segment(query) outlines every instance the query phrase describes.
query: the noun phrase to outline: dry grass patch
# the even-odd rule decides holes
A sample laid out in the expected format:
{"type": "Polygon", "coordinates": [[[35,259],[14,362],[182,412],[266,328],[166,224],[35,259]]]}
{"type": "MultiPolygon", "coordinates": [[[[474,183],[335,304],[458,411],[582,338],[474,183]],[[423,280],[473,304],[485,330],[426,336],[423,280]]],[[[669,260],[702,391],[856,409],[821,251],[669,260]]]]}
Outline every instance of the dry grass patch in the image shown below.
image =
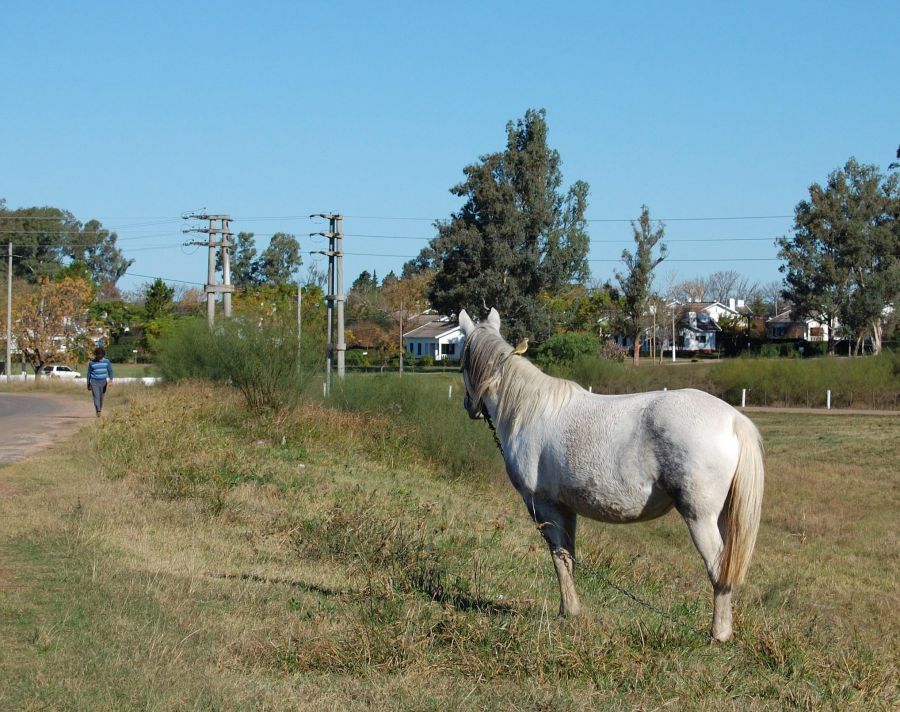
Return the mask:
{"type": "MultiPolygon", "coordinates": [[[[131,402],[61,451],[5,471],[21,494],[0,500],[0,568],[13,569],[22,589],[0,591],[0,632],[13,641],[0,669],[19,683],[0,691],[0,703],[8,707],[107,707],[266,709],[395,707],[415,709],[628,708],[890,708],[897,705],[896,577],[897,534],[890,529],[897,503],[897,423],[887,418],[846,420],[761,415],[758,419],[768,442],[769,476],[760,545],[746,587],[738,594],[736,644],[714,646],[691,630],[708,625],[711,601],[703,567],[678,516],[629,527],[585,523],[578,535],[583,565],[576,576],[587,612],[576,621],[557,620],[557,593],[549,556],[511,487],[491,474],[479,480],[448,477],[401,418],[308,404],[288,415],[249,416],[228,390],[191,384],[133,394],[131,402]],[[609,585],[610,581],[652,603],[662,614],[641,607],[609,585]],[[839,455],[850,450],[855,461],[846,468],[839,455]],[[55,671],[72,668],[79,674],[60,677],[55,671]]],[[[455,434],[479,423],[449,425],[455,434]]]]}

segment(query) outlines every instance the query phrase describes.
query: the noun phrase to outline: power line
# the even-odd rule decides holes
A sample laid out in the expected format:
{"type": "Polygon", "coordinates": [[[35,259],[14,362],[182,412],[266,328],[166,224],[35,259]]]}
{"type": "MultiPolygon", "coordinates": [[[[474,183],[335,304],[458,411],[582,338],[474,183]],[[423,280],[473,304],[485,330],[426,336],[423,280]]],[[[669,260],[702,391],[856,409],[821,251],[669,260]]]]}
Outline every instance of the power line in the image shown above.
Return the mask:
{"type": "MultiPolygon", "coordinates": [[[[781,261],[777,258],[699,258],[695,259],[691,258],[676,259],[666,258],[663,262],[734,262],[757,261],[781,261]]],[[[357,256],[376,257],[410,259],[414,259],[418,255],[403,255],[397,254],[375,253],[344,252],[343,255],[357,256]]],[[[621,259],[611,259],[589,258],[587,262],[599,262],[620,263],[621,259]]]]}
{"type": "MultiPolygon", "coordinates": [[[[743,241],[774,241],[778,236],[770,237],[725,237],[703,238],[664,238],[666,243],[690,242],[720,242],[743,241]]],[[[423,241],[433,240],[436,237],[390,235],[384,234],[373,234],[345,233],[346,236],[351,237],[383,239],[397,239],[423,241]]],[[[622,238],[624,239],[609,240],[593,239],[589,240],[589,244],[629,244],[633,242],[633,238],[622,238]]],[[[267,235],[259,235],[264,238],[267,235]]]]}
{"type": "MultiPolygon", "coordinates": [[[[787,219],[794,218],[792,214],[769,214],[765,215],[703,216],[653,218],[653,222],[714,221],[733,221],[756,220],[787,219]]],[[[178,222],[183,218],[166,216],[136,216],[134,217],[105,217],[91,218],[98,221],[133,220],[153,221],[125,226],[130,228],[178,222]]],[[[398,216],[345,215],[345,218],[364,220],[403,221],[426,221],[430,222],[448,219],[444,217],[398,216]]],[[[308,220],[310,215],[272,215],[268,216],[239,216],[231,219],[235,222],[268,221],[279,220],[308,220]]],[[[0,220],[25,220],[29,221],[46,220],[60,221],[61,217],[43,216],[1,215],[0,220]]],[[[585,222],[620,222],[627,223],[636,222],[638,218],[586,218],[585,222]]]]}
{"type": "MultiPolygon", "coordinates": [[[[793,218],[793,215],[746,215],[744,216],[710,216],[688,217],[654,218],[652,222],[712,221],[731,221],[754,220],[784,219],[793,218]]],[[[394,216],[377,216],[345,215],[346,218],[365,220],[430,221],[444,220],[447,218],[437,218],[394,216]]],[[[613,223],[618,222],[629,223],[636,222],[638,218],[586,218],[585,222],[591,223],[595,222],[600,223],[608,222],[613,223]]]]}
{"type": "Polygon", "coordinates": [[[127,271],[122,275],[156,280],[154,279],[160,279],[166,282],[173,282],[200,286],[204,286],[206,284],[192,281],[149,275],[141,274],[129,271],[127,271]]]}

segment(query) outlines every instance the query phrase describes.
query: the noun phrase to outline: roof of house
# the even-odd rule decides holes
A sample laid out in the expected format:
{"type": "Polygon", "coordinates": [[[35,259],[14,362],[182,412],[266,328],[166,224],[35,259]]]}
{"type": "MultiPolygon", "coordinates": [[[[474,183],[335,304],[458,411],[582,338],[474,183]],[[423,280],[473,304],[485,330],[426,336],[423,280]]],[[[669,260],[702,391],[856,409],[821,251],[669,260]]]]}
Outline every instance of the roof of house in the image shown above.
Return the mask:
{"type": "Polygon", "coordinates": [[[691,320],[687,318],[687,314],[685,314],[680,323],[681,327],[700,332],[712,332],[721,331],[721,329],[713,317],[706,312],[701,310],[697,314],[696,320],[691,320]]]}
{"type": "Polygon", "coordinates": [[[436,338],[459,328],[459,322],[445,317],[435,317],[430,321],[403,334],[404,338],[436,338]]]}

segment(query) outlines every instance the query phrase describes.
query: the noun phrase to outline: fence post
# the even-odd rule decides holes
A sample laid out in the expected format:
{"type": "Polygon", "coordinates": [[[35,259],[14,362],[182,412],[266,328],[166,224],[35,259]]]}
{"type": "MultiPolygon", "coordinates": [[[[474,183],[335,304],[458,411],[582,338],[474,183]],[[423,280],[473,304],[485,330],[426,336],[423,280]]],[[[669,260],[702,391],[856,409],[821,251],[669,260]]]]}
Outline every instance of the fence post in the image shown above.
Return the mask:
{"type": "Polygon", "coordinates": [[[831,409],[831,391],[829,388],[827,391],[827,398],[826,407],[827,409],[831,409]]]}
{"type": "Polygon", "coordinates": [[[742,389],[741,407],[743,408],[746,407],[746,389],[742,389]]]}
{"type": "Polygon", "coordinates": [[[454,385],[450,384],[448,390],[448,399],[452,399],[453,386],[454,385]]]}

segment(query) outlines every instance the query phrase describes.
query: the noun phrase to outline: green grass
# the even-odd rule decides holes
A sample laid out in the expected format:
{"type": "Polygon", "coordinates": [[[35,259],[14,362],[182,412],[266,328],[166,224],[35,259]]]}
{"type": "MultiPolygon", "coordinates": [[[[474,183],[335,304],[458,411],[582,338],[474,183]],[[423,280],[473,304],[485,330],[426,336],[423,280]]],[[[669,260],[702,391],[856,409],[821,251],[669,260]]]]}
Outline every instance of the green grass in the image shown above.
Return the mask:
{"type": "Polygon", "coordinates": [[[447,403],[448,378],[349,379],[330,407],[308,402],[291,413],[250,415],[233,391],[196,384],[132,392],[129,403],[81,436],[38,460],[0,470],[0,679],[0,709],[362,709],[376,707],[415,709],[725,709],[891,709],[897,707],[897,507],[900,422],[888,417],[754,416],[766,437],[769,469],[763,524],[748,584],[737,593],[735,644],[713,645],[692,631],[708,627],[712,599],[701,563],[677,514],[643,525],[613,526],[584,522],[578,532],[583,566],[575,577],[586,613],[576,620],[559,621],[555,579],[547,551],[506,478],[486,426],[467,419],[456,394],[447,403]],[[665,616],[639,606],[608,585],[608,579],[653,603],[665,616]],[[447,444],[423,436],[423,429],[441,427],[447,444]],[[451,448],[468,454],[445,464],[451,448]]]}

